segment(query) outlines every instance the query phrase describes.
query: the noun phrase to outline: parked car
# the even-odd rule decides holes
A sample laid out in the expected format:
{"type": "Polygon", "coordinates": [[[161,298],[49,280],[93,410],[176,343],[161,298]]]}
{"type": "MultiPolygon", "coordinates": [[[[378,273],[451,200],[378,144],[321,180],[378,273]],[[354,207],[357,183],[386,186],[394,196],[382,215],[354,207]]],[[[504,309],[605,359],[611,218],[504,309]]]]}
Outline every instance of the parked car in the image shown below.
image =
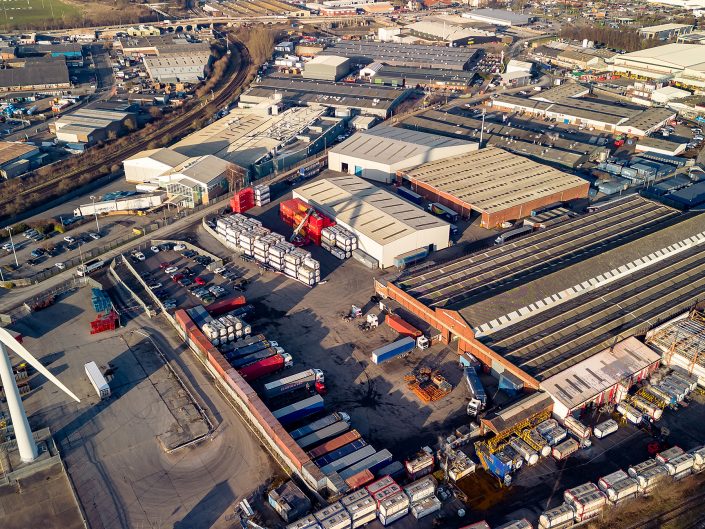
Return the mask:
{"type": "Polygon", "coordinates": [[[164,308],[168,310],[175,309],[177,306],[177,302],[175,299],[171,298],[163,301],[164,308]]]}
{"type": "Polygon", "coordinates": [[[202,278],[199,276],[197,276],[194,280],[195,283],[199,285],[205,285],[206,283],[206,281],[202,278]]]}
{"type": "Polygon", "coordinates": [[[158,282],[148,285],[150,289],[154,290],[158,289],[162,287],[162,283],[161,282],[158,282]]]}
{"type": "Polygon", "coordinates": [[[63,240],[70,244],[72,244],[76,242],[75,238],[70,236],[64,236],[63,240]]]}
{"type": "Polygon", "coordinates": [[[193,284],[192,280],[187,277],[185,277],[177,282],[183,287],[187,287],[193,284]]]}
{"type": "Polygon", "coordinates": [[[225,267],[219,267],[212,271],[216,274],[222,274],[227,271],[227,268],[225,267]]]}
{"type": "Polygon", "coordinates": [[[165,269],[173,265],[172,262],[168,261],[166,261],[159,264],[160,268],[165,269]]]}
{"type": "Polygon", "coordinates": [[[141,252],[134,252],[133,255],[138,261],[143,261],[146,259],[145,255],[141,252]]]}
{"type": "Polygon", "coordinates": [[[165,273],[169,274],[173,274],[179,270],[179,268],[175,266],[170,266],[164,269],[165,273]]]}
{"type": "Polygon", "coordinates": [[[198,253],[192,250],[186,250],[182,252],[182,256],[189,258],[195,257],[199,255],[198,253]]]}
{"type": "Polygon", "coordinates": [[[93,232],[89,232],[88,235],[91,239],[96,240],[100,239],[101,237],[101,235],[97,233],[93,232]]]}
{"type": "Polygon", "coordinates": [[[171,278],[174,282],[178,282],[182,280],[184,277],[184,275],[179,273],[172,275],[171,278]]]}
{"type": "Polygon", "coordinates": [[[184,244],[178,243],[179,244],[175,244],[172,249],[175,251],[179,251],[186,250],[186,246],[184,244]]]}
{"type": "Polygon", "coordinates": [[[56,262],[54,266],[60,270],[64,270],[66,267],[64,263],[62,262],[56,262]]]}
{"type": "Polygon", "coordinates": [[[158,246],[158,247],[160,251],[168,251],[172,249],[173,245],[170,243],[163,243],[158,246]]]}
{"type": "Polygon", "coordinates": [[[151,246],[150,249],[153,253],[159,253],[160,251],[159,247],[157,246],[151,246]]]}

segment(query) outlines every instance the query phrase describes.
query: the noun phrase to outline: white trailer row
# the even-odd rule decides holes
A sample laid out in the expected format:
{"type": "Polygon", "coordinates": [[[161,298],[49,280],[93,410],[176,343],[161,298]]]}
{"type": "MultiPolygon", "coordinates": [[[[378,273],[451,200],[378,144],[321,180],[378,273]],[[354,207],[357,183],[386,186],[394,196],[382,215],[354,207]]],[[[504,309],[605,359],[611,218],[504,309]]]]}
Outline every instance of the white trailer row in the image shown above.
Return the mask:
{"type": "Polygon", "coordinates": [[[74,216],[78,217],[83,216],[85,217],[95,215],[99,215],[111,212],[120,211],[131,211],[148,209],[162,205],[166,197],[166,193],[162,192],[155,192],[157,193],[141,194],[137,196],[114,199],[115,200],[100,201],[81,205],[74,210],[74,216]]]}
{"type": "Polygon", "coordinates": [[[296,247],[287,241],[284,236],[265,228],[259,220],[245,217],[242,213],[218,218],[216,222],[216,232],[221,243],[239,253],[253,258],[258,262],[293,279],[297,280],[309,286],[313,286],[320,281],[320,263],[311,256],[310,252],[296,247]]]}
{"type": "Polygon", "coordinates": [[[620,469],[600,478],[596,484],[589,482],[564,491],[564,503],[543,512],[539,518],[539,529],[561,529],[575,526],[600,515],[605,507],[617,505],[622,502],[640,495],[648,495],[674,481],[705,470],[705,445],[689,452],[684,451],[677,446],[659,453],[656,457],[630,467],[625,471],[620,469]]]}

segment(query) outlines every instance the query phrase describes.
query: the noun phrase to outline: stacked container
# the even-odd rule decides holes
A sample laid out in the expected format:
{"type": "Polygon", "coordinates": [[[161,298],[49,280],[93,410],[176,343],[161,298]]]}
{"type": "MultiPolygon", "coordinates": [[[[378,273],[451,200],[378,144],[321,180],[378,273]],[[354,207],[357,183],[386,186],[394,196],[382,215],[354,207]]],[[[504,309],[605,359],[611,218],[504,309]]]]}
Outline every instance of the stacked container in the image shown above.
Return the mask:
{"type": "Polygon", "coordinates": [[[419,519],[440,510],[440,501],[434,495],[436,488],[436,480],[431,476],[426,476],[404,487],[404,492],[408,497],[411,504],[411,511],[415,518],[419,519]]]}
{"type": "Polygon", "coordinates": [[[553,419],[549,419],[544,421],[536,426],[535,431],[545,439],[549,446],[555,446],[567,438],[567,431],[558,425],[557,421],[553,419]]]}
{"type": "Polygon", "coordinates": [[[693,470],[695,459],[693,455],[687,453],[671,458],[665,465],[669,475],[673,477],[674,480],[679,480],[691,474],[693,470]]]}
{"type": "Polygon", "coordinates": [[[284,265],[283,272],[288,276],[298,280],[310,286],[312,286],[320,281],[320,264],[312,258],[310,253],[299,248],[296,248],[284,256],[284,265]]]}
{"type": "Polygon", "coordinates": [[[411,508],[412,514],[417,520],[434,513],[440,510],[441,506],[441,502],[437,497],[432,495],[416,502],[412,503],[411,508]]]}
{"type": "Polygon", "coordinates": [[[539,529],[548,529],[562,527],[571,526],[575,516],[574,506],[564,503],[556,507],[543,512],[539,518],[539,529]]]}
{"type": "Polygon", "coordinates": [[[223,344],[235,341],[235,340],[251,334],[251,326],[235,316],[230,315],[226,315],[203,324],[201,328],[206,337],[210,340],[212,344],[217,346],[223,344]]]}
{"type": "Polygon", "coordinates": [[[270,257],[269,254],[269,248],[284,241],[284,236],[271,232],[256,239],[253,244],[253,255],[256,261],[265,264],[269,264],[270,257]]]}
{"type": "Polygon", "coordinates": [[[317,211],[305,202],[299,199],[292,199],[280,202],[280,216],[281,220],[296,230],[306,218],[306,221],[301,228],[300,234],[306,237],[315,244],[320,245],[322,237],[322,231],[326,228],[335,224],[330,218],[317,211]]]}
{"type": "Polygon", "coordinates": [[[656,460],[662,464],[666,464],[672,459],[682,455],[685,453],[683,449],[677,446],[674,446],[661,452],[656,455],[656,460]]]}
{"type": "Polygon", "coordinates": [[[340,501],[331,504],[316,512],[312,514],[318,522],[322,522],[327,519],[339,513],[345,511],[340,501]]]}
{"type": "Polygon", "coordinates": [[[581,522],[586,521],[599,515],[605,507],[607,499],[606,494],[598,490],[594,490],[575,497],[574,498],[571,504],[575,510],[575,522],[581,522]]]}
{"type": "Polygon", "coordinates": [[[321,246],[332,253],[333,255],[342,260],[351,257],[353,251],[357,249],[358,245],[358,239],[353,233],[339,225],[335,225],[321,230],[321,246]]]}
{"type": "Polygon", "coordinates": [[[287,525],[285,529],[320,529],[321,527],[314,516],[310,514],[294,522],[287,525]]]}
{"type": "Polygon", "coordinates": [[[350,515],[352,529],[363,526],[376,518],[376,503],[367,490],[361,489],[342,498],[341,503],[350,515]]]}
{"type": "Polygon", "coordinates": [[[271,201],[270,188],[268,185],[255,185],[254,188],[254,195],[255,205],[259,207],[267,204],[271,201]]]}
{"type": "Polygon", "coordinates": [[[640,474],[652,468],[659,466],[659,462],[654,459],[649,459],[628,468],[628,474],[630,477],[635,478],[640,474]]]}
{"type": "Polygon", "coordinates": [[[280,272],[284,270],[284,256],[295,249],[295,246],[287,241],[282,240],[269,246],[268,255],[268,265],[280,272]]]}
{"type": "Polygon", "coordinates": [[[231,209],[236,213],[244,213],[255,206],[255,197],[253,187],[246,187],[233,195],[230,200],[231,209]]]}
{"type": "Polygon", "coordinates": [[[400,492],[384,500],[379,506],[379,521],[385,526],[390,524],[408,514],[410,503],[408,496],[402,492],[400,492]]]}
{"type": "Polygon", "coordinates": [[[648,468],[635,476],[638,484],[639,492],[643,494],[648,494],[657,487],[662,480],[668,476],[668,472],[666,467],[657,463],[655,467],[648,468]]]}

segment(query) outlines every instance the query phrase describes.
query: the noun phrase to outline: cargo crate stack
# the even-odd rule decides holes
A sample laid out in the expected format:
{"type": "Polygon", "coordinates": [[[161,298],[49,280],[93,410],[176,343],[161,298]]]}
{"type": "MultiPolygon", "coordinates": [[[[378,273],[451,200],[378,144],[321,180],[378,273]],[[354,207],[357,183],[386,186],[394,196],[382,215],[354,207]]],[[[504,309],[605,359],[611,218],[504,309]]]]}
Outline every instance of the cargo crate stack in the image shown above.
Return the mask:
{"type": "Polygon", "coordinates": [[[268,259],[267,263],[274,269],[283,273],[285,264],[285,256],[296,248],[295,246],[287,241],[283,240],[269,246],[268,252],[268,259]]]}
{"type": "Polygon", "coordinates": [[[268,185],[258,185],[254,187],[254,193],[255,205],[259,207],[267,204],[271,201],[270,188],[268,185]]]}
{"type": "Polygon", "coordinates": [[[256,261],[265,264],[269,264],[270,257],[269,256],[269,251],[270,247],[282,242],[285,240],[284,236],[277,233],[271,232],[259,238],[254,241],[254,257],[256,261]]]}
{"type": "Polygon", "coordinates": [[[338,225],[325,228],[321,231],[321,246],[339,259],[343,260],[351,257],[353,251],[357,249],[358,245],[358,239],[354,234],[338,225]]]}
{"type": "Polygon", "coordinates": [[[90,334],[95,334],[110,330],[115,330],[119,325],[119,318],[117,312],[114,310],[112,302],[108,294],[101,289],[93,288],[91,292],[91,302],[94,309],[98,314],[95,320],[90,322],[90,334]]]}
{"type": "Polygon", "coordinates": [[[255,195],[252,187],[247,187],[233,194],[230,200],[230,206],[234,213],[243,213],[251,209],[255,206],[255,195]]]}
{"type": "Polygon", "coordinates": [[[294,229],[298,228],[305,219],[305,221],[299,233],[301,236],[306,238],[316,245],[321,245],[322,231],[326,228],[335,224],[332,220],[313,208],[308,204],[299,199],[291,199],[280,202],[280,216],[281,220],[294,229]]]}
{"type": "Polygon", "coordinates": [[[242,338],[251,334],[251,326],[235,316],[230,315],[226,315],[203,324],[201,329],[205,335],[211,342],[214,346],[223,345],[234,341],[237,339],[242,338]]]}
{"type": "Polygon", "coordinates": [[[298,280],[307,285],[312,286],[320,281],[320,263],[312,258],[310,252],[298,248],[296,248],[284,256],[284,274],[298,280]]]}
{"type": "MultiPolygon", "coordinates": [[[[262,224],[259,220],[246,217],[237,213],[226,217],[219,217],[216,222],[216,232],[222,237],[224,237],[229,246],[241,252],[245,251],[241,246],[241,236],[251,233],[255,230],[262,229],[262,224]]],[[[250,249],[248,244],[245,249],[250,249]]],[[[252,247],[252,254],[254,249],[252,247]]]]}

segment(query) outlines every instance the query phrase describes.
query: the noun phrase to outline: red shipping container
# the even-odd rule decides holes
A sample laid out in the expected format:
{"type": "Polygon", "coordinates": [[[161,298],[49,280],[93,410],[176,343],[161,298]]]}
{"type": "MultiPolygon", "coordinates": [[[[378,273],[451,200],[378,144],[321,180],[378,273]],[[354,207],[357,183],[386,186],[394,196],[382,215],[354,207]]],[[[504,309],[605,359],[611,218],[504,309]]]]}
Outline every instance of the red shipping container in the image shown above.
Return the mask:
{"type": "Polygon", "coordinates": [[[283,357],[277,354],[246,366],[238,370],[239,374],[247,381],[252,381],[264,376],[283,369],[284,365],[284,361],[283,357]]]}
{"type": "Polygon", "coordinates": [[[397,315],[391,314],[387,314],[385,320],[385,322],[392,328],[401,334],[405,336],[409,336],[415,338],[420,337],[423,333],[397,315]]]}
{"type": "Polygon", "coordinates": [[[374,480],[374,476],[369,469],[366,469],[346,479],[346,483],[352,492],[353,491],[361,487],[374,480]]]}
{"type": "Polygon", "coordinates": [[[227,299],[215,302],[205,307],[206,311],[213,316],[219,316],[233,310],[246,304],[246,298],[242,295],[238,295],[227,299]]]}
{"type": "Polygon", "coordinates": [[[309,456],[313,459],[315,459],[354,441],[355,441],[361,437],[358,431],[353,429],[339,436],[324,443],[308,452],[309,456]]]}
{"type": "Polygon", "coordinates": [[[232,198],[231,196],[230,203],[231,209],[236,213],[243,213],[255,206],[254,191],[252,187],[247,187],[235,193],[232,198]]]}

